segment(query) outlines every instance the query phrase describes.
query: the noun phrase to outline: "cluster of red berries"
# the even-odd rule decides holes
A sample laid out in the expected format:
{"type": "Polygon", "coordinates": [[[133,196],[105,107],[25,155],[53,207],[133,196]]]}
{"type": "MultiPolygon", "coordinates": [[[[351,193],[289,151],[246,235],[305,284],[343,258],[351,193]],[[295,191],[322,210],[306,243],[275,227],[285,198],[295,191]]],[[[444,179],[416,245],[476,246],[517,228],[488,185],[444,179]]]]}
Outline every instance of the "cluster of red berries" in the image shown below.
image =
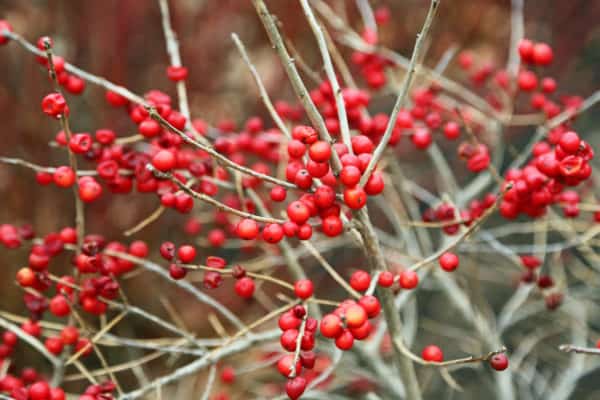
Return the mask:
{"type": "MultiPolygon", "coordinates": [[[[85,81],[79,77],[68,73],[65,69],[65,61],[63,57],[55,55],[52,56],[52,61],[56,75],[57,82],[66,90],[70,93],[76,95],[82,94],[86,86],[85,81]]],[[[53,42],[51,38],[47,37],[40,37],[37,42],[37,48],[41,51],[46,51],[45,43],[49,44],[51,49],[53,46],[53,42]]],[[[39,56],[35,58],[44,67],[49,68],[48,58],[39,56]]]]}
{"type": "MultiPolygon", "coordinates": [[[[367,85],[373,89],[380,89],[386,84],[387,80],[385,73],[385,68],[394,65],[392,61],[374,53],[354,51],[351,58],[353,64],[359,67],[360,72],[367,85]]],[[[384,25],[390,20],[390,10],[385,7],[381,7],[374,11],[375,22],[380,26],[384,25]]],[[[362,34],[362,38],[367,45],[374,45],[378,44],[378,33],[366,27],[362,34]]]]}
{"type": "Polygon", "coordinates": [[[578,205],[579,197],[575,191],[565,190],[565,187],[574,187],[591,176],[591,167],[588,162],[593,158],[594,153],[590,145],[579,138],[578,134],[563,127],[554,130],[549,138],[549,142],[540,142],[535,145],[532,151],[534,157],[529,164],[522,169],[509,170],[506,175],[506,179],[513,182],[513,187],[506,192],[500,205],[500,213],[507,218],[516,218],[521,212],[533,218],[544,215],[548,206],[557,203],[563,203],[565,216],[570,217],[576,217],[579,213],[578,205]]]}
{"type": "Polygon", "coordinates": [[[283,349],[290,353],[281,357],[277,364],[278,371],[288,379],[286,386],[286,391],[291,400],[296,400],[304,391],[308,382],[301,374],[303,368],[311,369],[315,366],[316,354],[312,351],[315,345],[315,337],[319,322],[315,319],[307,316],[306,308],[302,305],[297,305],[280,316],[278,324],[282,332],[280,339],[280,343],[283,349]],[[297,360],[295,355],[297,351],[299,351],[297,360]],[[300,329],[302,324],[304,324],[304,330],[300,329]],[[302,338],[298,337],[302,331],[302,338]],[[300,349],[296,349],[299,345],[300,349]]]}
{"type": "Polygon", "coordinates": [[[559,291],[555,289],[555,284],[554,280],[550,275],[542,274],[539,271],[542,263],[540,259],[533,255],[521,255],[520,258],[525,271],[521,277],[521,282],[528,283],[535,283],[537,288],[544,298],[547,309],[554,310],[558,308],[563,303],[563,294],[559,291]]]}

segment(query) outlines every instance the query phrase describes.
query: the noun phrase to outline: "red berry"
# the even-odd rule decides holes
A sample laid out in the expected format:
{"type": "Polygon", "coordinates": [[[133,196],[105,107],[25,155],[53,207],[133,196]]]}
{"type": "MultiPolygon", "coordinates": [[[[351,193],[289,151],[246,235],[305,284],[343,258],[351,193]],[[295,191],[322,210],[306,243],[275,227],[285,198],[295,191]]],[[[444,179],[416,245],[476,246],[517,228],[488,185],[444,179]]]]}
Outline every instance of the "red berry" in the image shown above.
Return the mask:
{"type": "Polygon", "coordinates": [[[170,261],[174,258],[175,254],[175,245],[171,242],[164,242],[159,246],[159,251],[161,255],[165,260],[170,261]]]}
{"type": "Polygon", "coordinates": [[[354,340],[354,336],[352,334],[349,329],[344,329],[339,336],[336,337],[335,342],[336,347],[337,347],[342,350],[349,350],[352,348],[354,340]]]}
{"type": "Polygon", "coordinates": [[[183,245],[178,248],[177,255],[180,261],[184,263],[190,263],[195,259],[196,255],[196,248],[190,245],[183,245]]]}
{"type": "Polygon", "coordinates": [[[343,224],[341,219],[336,215],[330,215],[323,219],[322,224],[322,229],[324,234],[330,237],[334,237],[340,235],[343,230],[343,224]]]}
{"type": "Polygon", "coordinates": [[[379,276],[378,279],[378,284],[383,287],[391,287],[394,281],[394,276],[392,272],[388,271],[382,271],[379,276]]]}
{"type": "Polygon", "coordinates": [[[102,187],[94,178],[90,177],[81,177],[78,183],[78,194],[82,201],[87,202],[91,202],[97,199],[101,196],[102,192],[102,187]]]}
{"type": "Polygon", "coordinates": [[[278,243],[282,239],[284,235],[283,229],[280,224],[274,223],[270,223],[272,224],[267,224],[263,230],[262,234],[263,240],[269,243],[273,244],[278,243]]]}
{"type": "Polygon", "coordinates": [[[342,322],[339,316],[332,314],[328,314],[323,317],[320,324],[320,331],[323,336],[329,338],[335,338],[339,336],[343,331],[342,322]]]}
{"type": "Polygon", "coordinates": [[[144,241],[140,240],[135,240],[137,241],[132,242],[129,246],[128,252],[132,255],[137,256],[135,257],[143,258],[147,256],[149,252],[149,250],[148,246],[144,241]]]}
{"type": "Polygon", "coordinates": [[[344,166],[340,172],[340,180],[345,186],[350,187],[354,187],[360,180],[361,176],[361,172],[359,168],[355,166],[351,165],[346,165],[348,166],[344,166]]]}
{"type": "Polygon", "coordinates": [[[288,142],[287,148],[288,154],[291,158],[295,159],[299,159],[300,158],[305,154],[306,150],[306,145],[300,140],[293,139],[288,142]]]}
{"type": "Polygon", "coordinates": [[[368,272],[361,270],[356,270],[351,276],[349,281],[351,286],[354,290],[361,291],[366,291],[369,287],[371,282],[371,278],[368,272]]]}
{"type": "Polygon", "coordinates": [[[443,353],[441,349],[437,346],[433,345],[428,345],[430,346],[425,347],[422,352],[422,357],[425,361],[434,362],[442,362],[443,360],[443,353]]]}
{"type": "Polygon", "coordinates": [[[146,138],[150,138],[158,135],[161,131],[161,127],[159,123],[152,119],[149,118],[144,120],[139,124],[138,129],[139,133],[146,138]]]}
{"type": "Polygon", "coordinates": [[[63,328],[60,334],[61,339],[65,345],[70,345],[74,344],[78,341],[79,337],[79,330],[74,326],[65,326],[67,327],[63,328]]]}
{"type": "Polygon", "coordinates": [[[304,203],[300,201],[294,201],[288,205],[287,210],[287,214],[291,221],[295,222],[296,224],[301,225],[305,223],[309,219],[310,215],[310,211],[308,207],[304,203]]]}
{"type": "Polygon", "coordinates": [[[415,288],[418,284],[419,280],[419,278],[416,272],[411,270],[405,270],[401,272],[399,279],[400,286],[405,289],[411,289],[415,288]]]}
{"type": "Polygon", "coordinates": [[[509,362],[508,358],[505,354],[501,353],[500,354],[493,355],[489,361],[491,367],[496,370],[498,371],[502,371],[508,368],[509,362]]]}
{"type": "Polygon", "coordinates": [[[63,349],[63,344],[62,340],[58,337],[50,337],[46,339],[45,344],[46,349],[51,353],[55,355],[57,355],[61,353],[63,349]]]}
{"type": "Polygon", "coordinates": [[[301,324],[301,319],[294,314],[292,310],[286,312],[281,315],[278,321],[279,328],[284,331],[290,329],[298,329],[301,324]]]}
{"type": "Polygon", "coordinates": [[[280,343],[282,347],[286,350],[291,352],[295,351],[296,347],[296,343],[298,338],[299,331],[295,329],[288,329],[283,332],[280,338],[280,343]]]}
{"type": "Polygon", "coordinates": [[[533,60],[533,52],[534,44],[531,40],[525,39],[523,39],[519,42],[518,47],[518,51],[520,56],[523,61],[528,62],[529,62],[533,60]]]}
{"type": "Polygon", "coordinates": [[[285,200],[287,195],[287,190],[284,188],[280,186],[275,186],[271,189],[270,196],[272,200],[277,202],[281,202],[285,200]]]}
{"type": "Polygon", "coordinates": [[[310,146],[309,151],[309,156],[313,161],[318,162],[325,162],[330,159],[331,153],[331,147],[328,142],[322,141],[317,141],[310,146]]]}
{"type": "Polygon", "coordinates": [[[152,159],[152,165],[157,169],[164,172],[175,168],[177,164],[177,160],[175,155],[172,151],[166,150],[161,150],[155,154],[152,159]]]}
{"type": "Polygon", "coordinates": [[[414,145],[419,149],[423,150],[428,148],[432,142],[432,137],[429,129],[425,128],[416,128],[411,138],[414,145]]]}
{"type": "Polygon", "coordinates": [[[53,175],[53,179],[55,184],[60,187],[66,188],[72,186],[75,182],[76,177],[74,171],[70,167],[66,166],[59,166],[55,171],[53,175]]]}
{"type": "Polygon", "coordinates": [[[370,295],[366,295],[359,299],[359,305],[363,307],[366,312],[367,312],[368,318],[374,318],[380,313],[381,307],[379,300],[374,296],[370,295]]]}
{"type": "Polygon", "coordinates": [[[519,72],[518,79],[518,84],[520,89],[524,91],[533,91],[537,86],[537,77],[534,72],[526,70],[519,72]]]}
{"type": "MultiPolygon", "coordinates": [[[[282,357],[277,363],[277,367],[279,371],[283,376],[288,377],[290,374],[291,370],[294,360],[294,354],[287,354],[282,357]]],[[[302,365],[299,359],[295,366],[295,371],[298,375],[301,371],[302,365]]]]}
{"type": "Polygon", "coordinates": [[[459,259],[457,255],[453,253],[449,252],[446,252],[441,255],[439,259],[439,263],[442,269],[448,272],[451,272],[455,270],[459,265],[459,259]]]}
{"type": "Polygon", "coordinates": [[[286,383],[286,392],[288,396],[291,400],[295,400],[299,398],[303,394],[305,390],[307,385],[307,380],[301,376],[297,376],[292,379],[289,379],[286,383]]]}
{"type": "Polygon", "coordinates": [[[170,275],[172,279],[177,280],[183,279],[187,274],[187,270],[178,264],[173,263],[169,265],[169,275],[170,275]]]}
{"type": "Polygon", "coordinates": [[[51,300],[49,304],[49,308],[51,313],[59,317],[63,317],[69,315],[71,310],[70,306],[66,298],[62,295],[55,295],[51,300]]]}
{"type": "Polygon", "coordinates": [[[188,70],[186,67],[180,66],[170,66],[168,67],[167,68],[167,77],[171,80],[176,82],[185,80],[187,78],[188,74],[188,70]]]}
{"type": "Polygon", "coordinates": [[[306,299],[312,296],[314,288],[312,281],[307,279],[303,279],[296,282],[294,286],[294,290],[297,297],[301,299],[306,299]]]}
{"type": "Polygon", "coordinates": [[[355,210],[360,209],[365,206],[367,200],[367,196],[365,192],[362,188],[358,187],[348,188],[345,190],[343,195],[345,204],[350,208],[355,210]]]}
{"type": "Polygon", "coordinates": [[[6,31],[13,32],[13,30],[12,25],[5,20],[0,20],[0,45],[4,45],[5,44],[9,41],[9,37],[4,35],[1,31],[6,31]]]}
{"type": "Polygon", "coordinates": [[[374,196],[380,194],[383,190],[385,185],[382,173],[379,171],[374,171],[369,178],[367,182],[364,187],[365,192],[370,196],[374,196]]]}
{"type": "Polygon", "coordinates": [[[450,140],[454,140],[458,138],[460,135],[460,129],[459,125],[455,122],[453,121],[452,121],[445,123],[443,131],[446,138],[450,140]]]}
{"type": "Polygon", "coordinates": [[[50,93],[43,98],[42,103],[42,109],[44,113],[50,116],[56,117],[66,112],[68,109],[66,101],[63,96],[59,93],[50,93]]]}
{"type": "Polygon", "coordinates": [[[536,64],[545,66],[551,64],[553,60],[553,53],[552,49],[548,44],[544,43],[536,43],[533,47],[533,55],[532,53],[533,60],[536,64]]]}
{"type": "Polygon", "coordinates": [[[69,142],[69,149],[73,152],[77,154],[83,154],[87,152],[91,149],[93,142],[91,136],[87,133],[77,133],[79,134],[74,134],[69,142]]]}
{"type": "Polygon", "coordinates": [[[236,234],[242,239],[247,240],[251,240],[255,239],[258,235],[259,231],[259,227],[257,222],[252,219],[247,218],[241,220],[238,224],[236,228],[236,234]]]}
{"type": "Polygon", "coordinates": [[[367,313],[364,308],[360,305],[356,304],[352,304],[346,308],[345,313],[345,317],[346,323],[349,328],[357,328],[361,326],[368,318],[367,313]]]}
{"type": "Polygon", "coordinates": [[[29,397],[27,397],[31,400],[50,400],[51,391],[50,387],[47,382],[43,381],[39,381],[34,383],[29,387],[28,392],[29,397]]]}
{"type": "Polygon", "coordinates": [[[580,147],[581,141],[577,133],[571,131],[567,131],[560,137],[559,144],[562,150],[569,154],[576,154],[580,147]]]}
{"type": "Polygon", "coordinates": [[[252,298],[255,288],[255,284],[253,279],[249,277],[244,277],[236,281],[234,288],[236,292],[239,296],[243,298],[248,299],[252,298]]]}

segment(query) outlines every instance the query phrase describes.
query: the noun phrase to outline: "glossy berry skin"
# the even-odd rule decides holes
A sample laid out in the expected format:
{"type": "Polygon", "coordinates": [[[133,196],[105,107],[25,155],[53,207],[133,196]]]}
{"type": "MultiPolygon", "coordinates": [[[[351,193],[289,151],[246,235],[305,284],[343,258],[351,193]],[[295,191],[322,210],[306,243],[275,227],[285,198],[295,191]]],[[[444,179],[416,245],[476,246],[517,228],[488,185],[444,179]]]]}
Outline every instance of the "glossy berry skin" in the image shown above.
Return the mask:
{"type": "Polygon", "coordinates": [[[323,317],[320,324],[320,331],[323,336],[329,338],[336,338],[342,333],[343,329],[342,325],[342,321],[340,317],[334,314],[328,314],[323,317]]]}
{"type": "Polygon", "coordinates": [[[300,201],[293,201],[288,205],[287,210],[287,214],[291,221],[297,223],[295,224],[301,225],[305,223],[310,217],[310,211],[306,205],[300,201]]]}
{"type": "Polygon", "coordinates": [[[430,146],[432,142],[432,138],[431,134],[429,130],[425,128],[416,128],[411,138],[413,143],[417,149],[424,150],[430,146]]]}
{"type": "Polygon", "coordinates": [[[55,169],[53,176],[53,180],[56,185],[60,187],[67,188],[71,186],[75,183],[75,179],[76,177],[74,171],[70,167],[66,166],[61,166],[55,169]]]}
{"type": "Polygon", "coordinates": [[[453,140],[457,139],[460,135],[460,129],[459,125],[455,122],[454,121],[450,121],[445,124],[443,129],[444,135],[447,139],[452,140],[453,140]]]}
{"type": "Polygon", "coordinates": [[[577,133],[570,131],[566,131],[561,137],[559,141],[559,145],[562,150],[569,154],[574,154],[580,149],[581,141],[577,133]]]}
{"type": "Polygon", "coordinates": [[[29,387],[28,391],[29,399],[32,400],[50,400],[51,389],[47,382],[43,381],[39,381],[34,383],[29,387]]]}
{"type": "Polygon", "coordinates": [[[375,296],[371,295],[367,295],[360,298],[358,303],[367,313],[368,318],[374,318],[378,316],[381,310],[381,306],[379,300],[375,296]]]}
{"type": "Polygon", "coordinates": [[[416,272],[411,270],[406,270],[401,272],[399,280],[400,286],[405,289],[411,289],[415,288],[418,284],[419,280],[418,276],[416,272]]]}
{"type": "Polygon", "coordinates": [[[508,358],[504,353],[500,353],[495,355],[490,358],[489,362],[491,367],[497,371],[502,371],[508,368],[509,362],[508,358]]]}
{"type": "Polygon", "coordinates": [[[344,198],[344,203],[350,208],[354,210],[360,209],[366,205],[367,197],[366,193],[362,188],[358,187],[350,188],[344,190],[343,196],[344,198]]]}
{"type": "Polygon", "coordinates": [[[57,355],[61,353],[63,349],[63,344],[62,340],[58,337],[48,337],[44,343],[47,350],[51,353],[55,355],[57,355]]]}
{"type": "Polygon", "coordinates": [[[60,295],[56,295],[56,296],[52,298],[49,304],[49,308],[51,313],[59,317],[63,317],[69,315],[71,310],[69,304],[67,300],[64,296],[60,295]]]}
{"type": "Polygon", "coordinates": [[[303,279],[296,282],[294,286],[294,291],[297,297],[301,299],[306,299],[312,296],[313,295],[314,287],[312,281],[307,279],[303,279]]]}
{"type": "Polygon", "coordinates": [[[79,330],[74,326],[67,326],[61,330],[60,336],[62,341],[65,345],[70,345],[74,344],[78,341],[79,337],[79,330]]]}
{"type": "Polygon", "coordinates": [[[363,325],[368,318],[367,313],[361,305],[357,304],[354,304],[347,307],[345,311],[345,315],[346,325],[350,328],[357,328],[363,325]]]}
{"type": "Polygon", "coordinates": [[[302,394],[303,394],[305,390],[307,385],[307,380],[301,376],[297,376],[292,379],[289,379],[286,383],[286,393],[291,400],[295,400],[299,399],[302,394]]]}
{"type": "Polygon", "coordinates": [[[186,67],[180,66],[171,66],[167,67],[167,77],[172,81],[177,82],[186,80],[188,76],[188,70],[186,67]]]}
{"type": "Polygon", "coordinates": [[[459,265],[459,259],[457,255],[453,253],[449,252],[446,252],[440,256],[439,261],[440,267],[444,270],[448,272],[451,272],[455,270],[459,265]]]}
{"type": "Polygon", "coordinates": [[[318,162],[325,162],[330,159],[331,153],[331,146],[327,142],[323,141],[318,141],[314,143],[309,147],[309,156],[313,161],[318,162]]]}
{"type": "Polygon", "coordinates": [[[43,98],[42,103],[42,109],[44,113],[50,116],[55,117],[59,116],[67,111],[67,105],[66,101],[63,96],[59,93],[50,93],[43,98]]]}
{"type": "Polygon", "coordinates": [[[139,124],[138,129],[139,133],[143,136],[147,138],[151,138],[159,135],[161,131],[161,127],[159,123],[151,119],[146,119],[139,124]]]}
{"type": "Polygon", "coordinates": [[[290,329],[298,329],[301,324],[301,319],[294,315],[293,311],[291,309],[290,311],[283,313],[280,317],[278,321],[278,325],[280,329],[284,331],[290,329]]]}
{"type": "Polygon", "coordinates": [[[345,186],[349,187],[353,187],[358,184],[361,178],[361,170],[357,167],[352,165],[348,165],[343,167],[340,173],[340,180],[345,186]]]}
{"type": "Polygon", "coordinates": [[[184,245],[179,247],[177,251],[177,255],[179,259],[182,263],[190,263],[195,259],[196,255],[196,248],[190,245],[184,245]]]}
{"type": "Polygon", "coordinates": [[[283,238],[284,234],[283,228],[278,224],[275,223],[271,224],[267,224],[263,230],[262,235],[263,240],[269,243],[274,244],[279,242],[283,238]]]}
{"type": "Polygon", "coordinates": [[[270,196],[271,200],[278,202],[282,202],[286,199],[287,193],[286,189],[280,186],[275,186],[271,189],[270,196]]]}
{"type": "Polygon", "coordinates": [[[351,275],[350,280],[350,284],[353,289],[359,291],[359,292],[364,291],[368,289],[371,282],[371,278],[368,272],[361,270],[357,270],[351,275]]]}
{"type": "MultiPolygon", "coordinates": [[[[291,367],[293,364],[294,357],[293,354],[287,354],[282,357],[277,363],[277,367],[279,371],[284,377],[288,377],[291,371],[291,367]]],[[[295,367],[296,374],[300,374],[302,367],[300,360],[299,359],[295,367]]]]}
{"type": "Polygon", "coordinates": [[[527,92],[535,90],[537,86],[537,78],[535,74],[531,71],[525,71],[520,72],[518,76],[518,85],[520,89],[527,92]]]}
{"type": "Polygon", "coordinates": [[[552,63],[553,59],[553,53],[552,49],[548,44],[544,43],[536,43],[533,47],[532,57],[534,62],[539,65],[547,66],[552,63]]]}
{"type": "Polygon", "coordinates": [[[345,329],[337,336],[335,340],[335,345],[341,350],[345,350],[343,351],[349,350],[353,347],[354,337],[350,331],[351,330],[345,329]]]}
{"type": "Polygon", "coordinates": [[[381,272],[378,278],[378,285],[382,286],[387,288],[392,286],[394,281],[394,276],[392,272],[388,271],[384,271],[382,272],[381,272]]]}
{"type": "Polygon", "coordinates": [[[234,288],[236,293],[241,297],[245,299],[249,299],[252,298],[255,288],[255,284],[253,279],[249,277],[244,277],[236,281],[234,288]]]}
{"type": "Polygon", "coordinates": [[[177,160],[175,155],[172,151],[166,150],[161,150],[155,154],[152,159],[152,165],[160,171],[165,172],[170,170],[174,168],[177,164],[177,160]]]}
{"type": "Polygon", "coordinates": [[[172,279],[177,280],[183,279],[187,274],[187,270],[181,266],[177,264],[174,263],[169,265],[169,275],[170,275],[172,279]]]}
{"type": "Polygon", "coordinates": [[[330,237],[335,237],[341,234],[343,230],[343,222],[337,215],[331,215],[322,220],[322,229],[324,234],[330,237]]]}
{"type": "Polygon", "coordinates": [[[441,349],[437,346],[433,345],[429,345],[424,348],[422,352],[422,357],[425,361],[434,362],[443,362],[443,353],[441,349]]]}
{"type": "MultiPolygon", "coordinates": [[[[0,20],[0,32],[5,31],[13,32],[13,30],[12,25],[5,20],[0,20]]],[[[10,39],[2,34],[0,34],[0,45],[2,45],[7,44],[10,39]]]]}
{"type": "Polygon", "coordinates": [[[258,236],[259,232],[259,227],[257,222],[252,219],[247,218],[241,220],[238,224],[236,228],[236,232],[238,236],[242,239],[247,240],[253,240],[258,236]]]}

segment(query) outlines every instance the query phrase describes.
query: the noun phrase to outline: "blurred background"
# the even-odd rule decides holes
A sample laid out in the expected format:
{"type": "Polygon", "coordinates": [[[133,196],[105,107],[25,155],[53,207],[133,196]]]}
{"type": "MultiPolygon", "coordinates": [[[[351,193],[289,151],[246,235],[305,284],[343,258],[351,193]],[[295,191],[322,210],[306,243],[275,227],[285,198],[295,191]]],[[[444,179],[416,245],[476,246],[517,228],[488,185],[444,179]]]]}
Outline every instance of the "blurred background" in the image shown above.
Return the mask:
{"type": "MultiPolygon", "coordinates": [[[[155,88],[175,96],[174,84],[166,78],[165,69],[169,65],[157,2],[149,0],[108,0],[100,1],[52,0],[0,0],[0,18],[10,21],[16,31],[33,43],[43,34],[53,37],[56,52],[75,65],[120,84],[140,95],[155,88]]],[[[270,122],[247,68],[229,37],[232,32],[237,33],[246,46],[273,100],[296,101],[283,71],[249,0],[170,0],[172,22],[180,42],[183,65],[189,68],[188,91],[193,117],[204,119],[214,125],[227,119],[241,127],[249,116],[259,115],[270,122]]],[[[525,36],[554,46],[555,61],[546,73],[558,79],[561,91],[585,97],[600,87],[600,0],[525,0],[525,36]]],[[[40,112],[40,99],[52,89],[44,72],[31,55],[14,43],[0,48],[0,107],[2,118],[0,155],[18,157],[49,166],[66,163],[65,151],[47,146],[60,128],[40,112]]],[[[442,0],[425,63],[433,67],[448,48],[469,49],[477,53],[477,63],[506,64],[510,34],[510,0],[455,1],[442,0]]],[[[0,223],[31,223],[40,235],[55,231],[73,223],[72,192],[37,185],[31,170],[0,164],[0,223]]],[[[162,299],[167,297],[187,327],[201,335],[215,335],[203,317],[207,310],[188,306],[190,298],[148,274],[139,274],[124,284],[132,301],[165,318],[171,318],[162,299]]],[[[101,233],[112,239],[128,241],[122,234],[154,210],[158,203],[157,197],[137,194],[132,196],[108,195],[87,209],[88,231],[101,233]]],[[[103,127],[114,129],[120,137],[134,134],[136,128],[122,110],[107,106],[102,89],[88,85],[83,96],[70,99],[73,131],[90,132],[103,127]]],[[[380,29],[380,43],[406,56],[410,56],[416,33],[422,24],[429,2],[424,0],[373,1],[373,8],[384,5],[391,10],[391,21],[380,29]]],[[[307,25],[298,2],[294,0],[272,0],[267,3],[281,23],[280,29],[299,51],[308,65],[320,72],[321,63],[312,32],[307,25]]],[[[418,296],[425,321],[417,340],[424,345],[430,336],[452,348],[452,335],[441,339],[437,336],[447,323],[457,330],[454,311],[446,310],[443,297],[426,291],[418,296]]],[[[26,262],[26,251],[0,250],[2,310],[22,313],[22,293],[13,284],[14,272],[26,262]]],[[[156,249],[162,238],[181,243],[187,240],[182,227],[187,218],[171,211],[138,235],[156,249]]],[[[502,271],[499,278],[482,278],[484,284],[476,290],[493,305],[502,304],[514,289],[510,287],[510,272],[502,271]]],[[[473,379],[468,370],[456,377],[467,391],[453,398],[475,399],[488,393],[485,380],[473,379]]],[[[354,1],[331,0],[330,4],[359,32],[363,29],[354,1]]],[[[133,321],[119,326],[117,332],[130,337],[156,337],[161,331],[133,321]]],[[[351,251],[328,254],[329,261],[343,271],[346,266],[355,268],[359,256],[351,251]]],[[[600,118],[596,111],[581,118],[580,128],[586,131],[585,139],[598,143],[596,132],[600,118]]],[[[231,286],[227,284],[215,294],[227,305],[245,313],[249,305],[231,296],[231,286]]],[[[574,399],[593,399],[598,386],[593,384],[600,374],[583,382],[574,399]]],[[[375,96],[373,112],[389,110],[395,97],[385,93],[375,96]]],[[[415,180],[425,182],[433,181],[430,168],[410,168],[415,180]]],[[[234,262],[249,256],[236,251],[223,249],[218,252],[234,262]]],[[[133,353],[110,352],[110,364],[126,361],[133,353]]],[[[24,349],[20,363],[35,363],[35,356],[24,349]]],[[[169,367],[159,363],[147,370],[152,374],[165,372],[169,367]]],[[[306,268],[314,277],[324,273],[307,260],[306,268]]],[[[317,278],[317,291],[327,289],[328,278],[317,278]]],[[[252,305],[250,314],[264,314],[263,305],[252,305]]],[[[446,74],[464,80],[452,65],[446,74]]],[[[431,394],[448,396],[448,390],[436,389],[431,394]]],[[[233,398],[253,398],[232,391],[233,398]]],[[[204,377],[189,384],[201,387],[204,377]]],[[[63,273],[69,270],[68,260],[64,259],[63,273]]],[[[348,61],[352,51],[342,48],[348,61]]],[[[554,365],[549,369],[556,373],[562,370],[554,365]]],[[[243,380],[238,391],[244,394],[243,380]]],[[[240,357],[247,361],[252,355],[240,357]]]]}

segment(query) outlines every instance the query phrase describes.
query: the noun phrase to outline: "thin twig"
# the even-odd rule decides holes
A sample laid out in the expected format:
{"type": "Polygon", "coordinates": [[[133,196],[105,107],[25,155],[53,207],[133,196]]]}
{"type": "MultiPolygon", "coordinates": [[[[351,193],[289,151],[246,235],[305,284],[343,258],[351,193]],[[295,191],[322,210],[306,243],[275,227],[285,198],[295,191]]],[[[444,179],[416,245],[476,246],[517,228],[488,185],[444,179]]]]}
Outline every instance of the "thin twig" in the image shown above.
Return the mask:
{"type": "Polygon", "coordinates": [[[404,105],[412,84],[416,69],[424,55],[423,46],[431,27],[439,5],[439,0],[431,0],[430,7],[421,31],[417,37],[406,76],[404,78],[401,88],[389,118],[385,131],[379,143],[373,153],[373,155],[366,169],[361,178],[360,185],[365,186],[388,144],[394,130],[399,112],[404,105]]]}

